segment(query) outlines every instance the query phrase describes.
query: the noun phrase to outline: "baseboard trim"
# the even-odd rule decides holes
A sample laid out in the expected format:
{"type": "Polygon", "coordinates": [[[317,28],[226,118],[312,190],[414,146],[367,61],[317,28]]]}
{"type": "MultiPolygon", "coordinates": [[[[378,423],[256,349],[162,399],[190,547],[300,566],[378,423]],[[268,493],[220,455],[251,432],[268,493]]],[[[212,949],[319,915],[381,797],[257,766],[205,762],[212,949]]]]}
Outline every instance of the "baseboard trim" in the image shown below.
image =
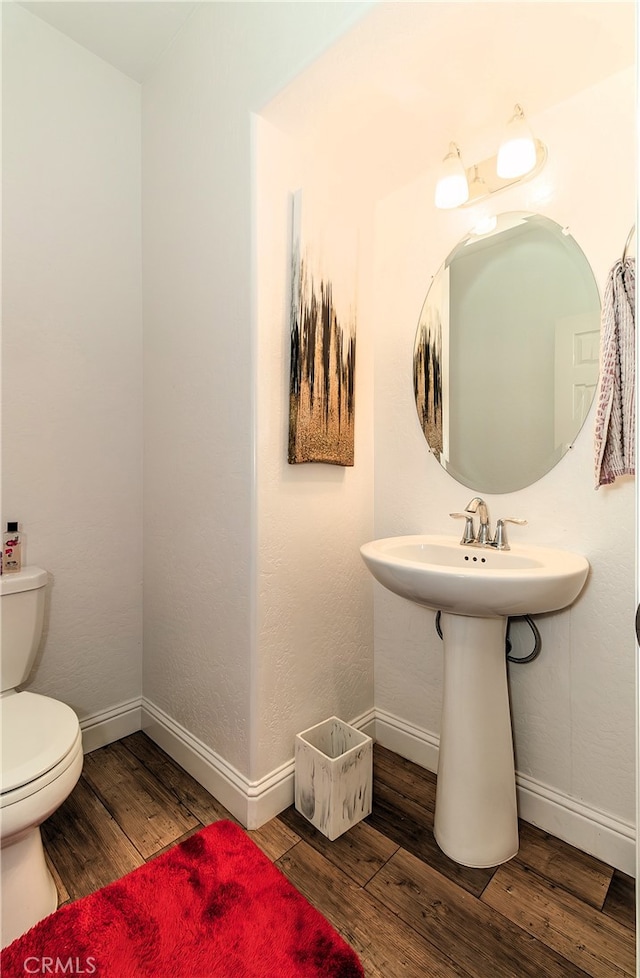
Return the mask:
{"type": "Polygon", "coordinates": [[[83,753],[88,753],[112,743],[141,729],[141,696],[122,703],[107,710],[100,711],[79,721],[82,734],[83,753]]]}
{"type": "MultiPolygon", "coordinates": [[[[84,753],[89,753],[142,729],[164,750],[214,796],[248,829],[258,828],[294,802],[294,762],[292,758],[257,781],[250,781],[225,760],[149,700],[143,697],[135,698],[80,720],[84,753]]],[[[567,795],[533,778],[517,773],[516,778],[519,814],[527,821],[633,877],[636,875],[635,828],[632,824],[579,802],[567,795]]],[[[433,772],[437,772],[439,739],[436,735],[386,711],[372,709],[347,722],[369,735],[381,745],[433,772]]]]}
{"type": "Polygon", "coordinates": [[[224,759],[172,718],[162,709],[145,697],[142,702],[142,728],[149,737],[190,774],[244,825],[248,828],[248,804],[251,785],[245,777],[224,759]]]}
{"type": "MultiPolygon", "coordinates": [[[[142,729],[156,743],[213,795],[248,829],[258,828],[292,804],[294,799],[294,759],[287,761],[259,780],[251,781],[147,698],[142,699],[142,729]]],[[[373,728],[374,711],[370,710],[351,722],[360,729],[373,728]]]]}
{"type": "Polygon", "coordinates": [[[439,738],[433,734],[385,711],[375,710],[374,738],[379,744],[434,773],[437,773],[439,744],[439,738]]]}
{"type": "Polygon", "coordinates": [[[361,714],[348,723],[353,726],[373,739],[375,734],[375,728],[376,712],[374,708],[371,709],[361,714]]]}
{"type": "MultiPolygon", "coordinates": [[[[516,782],[519,814],[523,819],[633,877],[636,873],[635,828],[632,824],[579,802],[567,795],[537,780],[517,773],[516,782]]],[[[379,708],[375,713],[375,740],[383,746],[431,771],[436,772],[439,746],[439,738],[434,734],[407,722],[379,708]]]]}
{"type": "Polygon", "coordinates": [[[564,793],[532,778],[519,774],[516,778],[519,813],[522,818],[583,851],[591,854],[632,877],[636,876],[636,833],[634,825],[595,808],[582,804],[564,793]]]}

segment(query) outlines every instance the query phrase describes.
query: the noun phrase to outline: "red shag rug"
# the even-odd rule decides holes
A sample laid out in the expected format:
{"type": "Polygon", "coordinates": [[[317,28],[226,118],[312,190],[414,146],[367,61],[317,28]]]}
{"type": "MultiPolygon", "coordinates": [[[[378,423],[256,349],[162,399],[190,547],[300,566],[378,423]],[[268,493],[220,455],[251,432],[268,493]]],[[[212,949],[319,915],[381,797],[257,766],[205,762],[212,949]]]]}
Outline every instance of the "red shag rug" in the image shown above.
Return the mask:
{"type": "Polygon", "coordinates": [[[96,978],[363,978],[364,973],[355,953],[238,826],[228,821],[217,821],[115,883],[54,912],[2,951],[1,960],[2,978],[23,978],[27,975],[92,975],[96,978]]]}

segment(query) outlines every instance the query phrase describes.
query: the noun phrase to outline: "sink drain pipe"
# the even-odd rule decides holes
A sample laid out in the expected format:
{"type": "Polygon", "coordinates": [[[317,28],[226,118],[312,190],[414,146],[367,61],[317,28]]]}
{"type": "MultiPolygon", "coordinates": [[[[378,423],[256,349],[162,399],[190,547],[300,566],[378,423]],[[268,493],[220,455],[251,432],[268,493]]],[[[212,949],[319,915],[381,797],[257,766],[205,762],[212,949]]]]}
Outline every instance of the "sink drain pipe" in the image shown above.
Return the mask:
{"type": "MultiPolygon", "coordinates": [[[[542,641],[540,633],[535,623],[529,615],[509,617],[507,620],[506,641],[506,656],[507,660],[514,663],[525,664],[534,660],[540,653],[542,645],[542,641]],[[521,620],[526,621],[530,628],[534,638],[534,648],[528,655],[521,657],[511,655],[512,647],[509,634],[511,623],[515,620],[521,620]]],[[[438,636],[443,640],[443,636],[440,623],[441,615],[441,611],[437,611],[435,618],[435,626],[438,636]]]]}

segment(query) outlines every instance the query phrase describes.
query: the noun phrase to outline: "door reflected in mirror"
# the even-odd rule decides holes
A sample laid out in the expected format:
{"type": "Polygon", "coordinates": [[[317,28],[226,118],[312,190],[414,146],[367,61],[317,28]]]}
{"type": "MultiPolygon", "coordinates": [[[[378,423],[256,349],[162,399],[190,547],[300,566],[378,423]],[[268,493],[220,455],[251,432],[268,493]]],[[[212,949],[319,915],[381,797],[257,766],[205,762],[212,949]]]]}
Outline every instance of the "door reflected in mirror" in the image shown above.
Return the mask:
{"type": "Polygon", "coordinates": [[[548,472],[570,448],[586,418],[595,393],[599,370],[600,300],[595,278],[585,255],[569,232],[542,215],[519,212],[500,215],[489,233],[468,235],[455,247],[433,279],[420,314],[414,349],[414,392],[419,420],[431,451],[450,475],[465,486],[487,493],[504,493],[527,487],[548,472]]]}

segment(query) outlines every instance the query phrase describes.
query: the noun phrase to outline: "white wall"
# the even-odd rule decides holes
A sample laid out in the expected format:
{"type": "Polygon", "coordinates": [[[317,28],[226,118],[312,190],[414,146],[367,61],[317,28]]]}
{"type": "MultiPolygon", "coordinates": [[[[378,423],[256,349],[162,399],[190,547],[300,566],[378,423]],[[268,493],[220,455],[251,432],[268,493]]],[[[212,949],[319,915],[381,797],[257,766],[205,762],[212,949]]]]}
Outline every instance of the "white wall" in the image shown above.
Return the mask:
{"type": "Polygon", "coordinates": [[[27,560],[51,572],[45,640],[28,687],[66,701],[85,719],[141,694],[141,583],[142,571],[141,480],[140,117],[140,86],[15,4],[3,3],[3,140],[2,521],[17,520],[24,526],[27,560]]]}
{"type": "Polygon", "coordinates": [[[258,623],[253,715],[256,721],[254,770],[256,778],[291,758],[295,734],[335,714],[349,722],[373,710],[373,613],[371,586],[362,573],[359,545],[373,533],[373,350],[369,291],[363,286],[371,280],[372,243],[371,210],[362,210],[350,184],[341,183],[336,172],[328,182],[321,156],[298,141],[291,142],[263,118],[256,119],[257,336],[256,345],[258,516],[258,623]],[[303,243],[322,250],[324,274],[343,288],[344,310],[352,287],[357,303],[354,467],[311,463],[288,465],[287,458],[289,388],[289,320],[292,192],[301,187],[303,243]]]}
{"type": "MultiPolygon", "coordinates": [[[[634,747],[634,480],[626,478],[612,487],[593,491],[593,410],[570,453],[547,476],[523,491],[486,497],[492,519],[507,515],[527,518],[529,526],[512,528],[511,539],[572,549],[587,555],[593,569],[584,592],[571,610],[538,618],[544,649],[534,664],[510,668],[516,764],[520,773],[595,811],[607,812],[622,823],[633,823],[635,808],[634,747]]],[[[430,277],[477,218],[478,208],[439,213],[430,206],[435,175],[432,171],[383,200],[377,210],[374,288],[376,319],[376,536],[416,532],[457,532],[447,514],[462,509],[474,493],[451,479],[428,452],[414,406],[411,378],[414,333],[430,277]]],[[[549,161],[541,176],[494,199],[499,211],[536,210],[569,228],[592,264],[601,293],[610,267],[620,256],[635,213],[635,163],[634,69],[629,69],[530,119],[533,129],[549,146],[549,161]]],[[[433,614],[375,587],[375,644],[376,708],[398,719],[424,742],[437,743],[440,719],[442,648],[433,628],[433,614]]],[[[468,161],[487,155],[482,147],[464,146],[468,161]]],[[[524,652],[527,626],[518,625],[515,637],[524,652]]]]}
{"type": "MultiPolygon", "coordinates": [[[[313,676],[325,670],[325,660],[314,655],[319,639],[292,673],[288,661],[309,633],[299,591],[327,594],[327,578],[335,573],[332,537],[320,540],[320,559],[305,561],[306,579],[283,585],[297,617],[288,641],[292,641],[277,671],[277,707],[266,679],[279,655],[276,636],[263,656],[258,616],[272,598],[258,587],[257,516],[262,488],[256,489],[257,446],[254,425],[254,380],[262,371],[254,331],[256,269],[263,256],[254,250],[251,116],[303,63],[324,46],[358,9],[358,4],[249,4],[203,4],[143,90],[143,211],[145,359],[145,619],[144,688],[149,707],[166,725],[175,723],[245,778],[258,779],[273,765],[292,758],[294,734],[304,712],[299,701],[315,688],[313,676]]],[[[333,475],[327,486],[315,488],[325,520],[331,506],[345,504],[345,491],[330,492],[333,475]]],[[[288,324],[279,318],[266,326],[279,348],[288,324]]],[[[262,377],[282,395],[281,365],[275,378],[262,377]]],[[[343,703],[335,689],[321,702],[343,703]]],[[[357,505],[357,493],[347,492],[350,507],[357,505]]],[[[280,436],[274,433],[275,450],[280,451],[280,436]]]]}

